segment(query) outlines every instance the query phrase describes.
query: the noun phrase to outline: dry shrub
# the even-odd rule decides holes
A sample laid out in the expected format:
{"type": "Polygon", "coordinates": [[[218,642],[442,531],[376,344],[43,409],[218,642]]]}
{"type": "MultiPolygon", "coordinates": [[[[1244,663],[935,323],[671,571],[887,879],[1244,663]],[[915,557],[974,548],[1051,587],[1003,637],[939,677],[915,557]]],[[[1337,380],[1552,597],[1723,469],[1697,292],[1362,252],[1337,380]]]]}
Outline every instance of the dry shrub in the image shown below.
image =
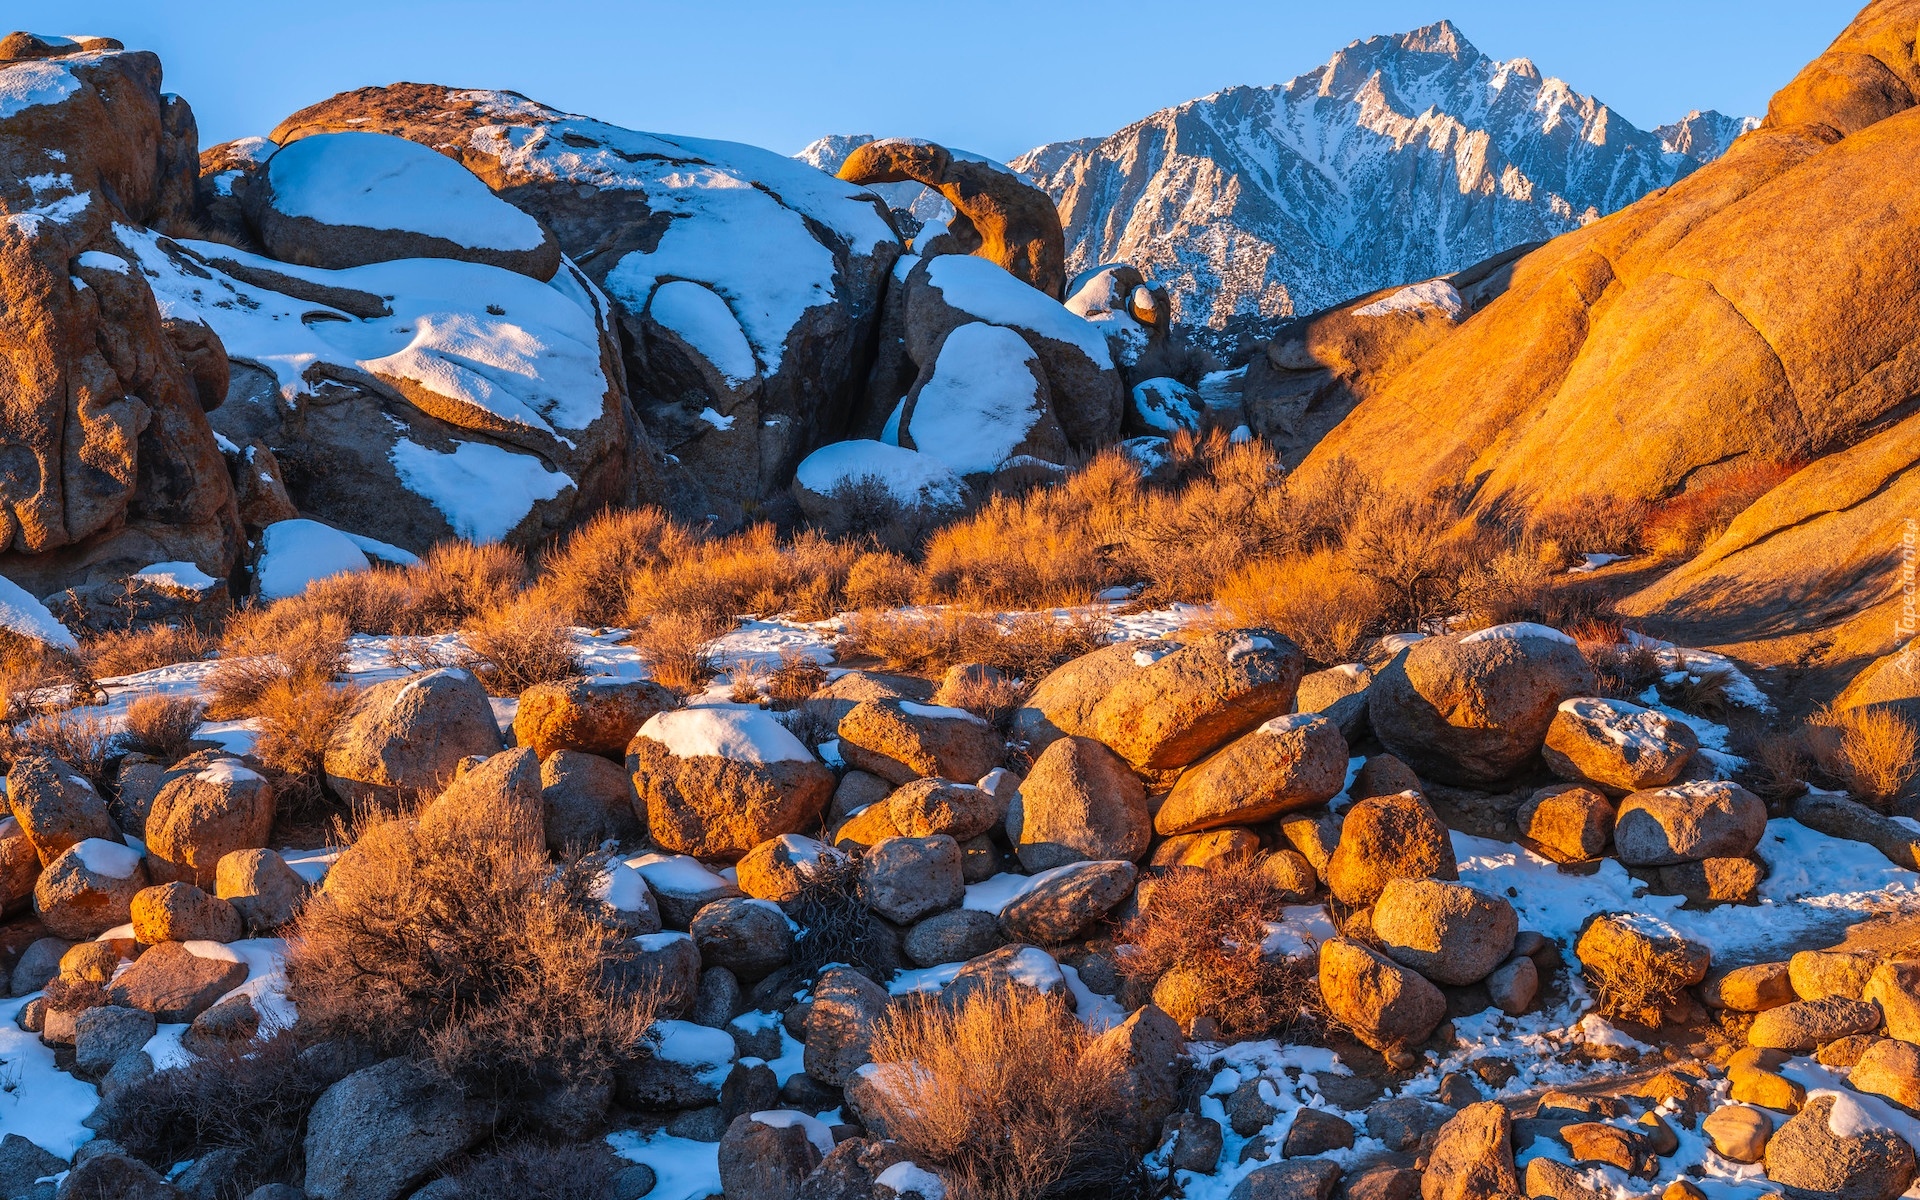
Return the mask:
{"type": "Polygon", "coordinates": [[[550,1144],[542,1142],[523,1142],[476,1159],[455,1174],[458,1200],[603,1200],[608,1194],[610,1168],[614,1161],[604,1146],[588,1144],[550,1144]]]}
{"type": "Polygon", "coordinates": [[[883,1127],[920,1165],[936,1170],[949,1183],[953,1200],[1037,1200],[1044,1197],[1121,1197],[1140,1193],[1143,1171],[1126,1142],[1121,1080],[1126,1065],[1119,1044],[1095,1039],[1059,999],[1008,985],[973,993],[955,1009],[930,1001],[911,1001],[891,1008],[875,1029],[871,1054],[881,1069],[869,1094],[883,1127]]]}
{"type": "Polygon", "coordinates": [[[1516,621],[1539,621],[1549,617],[1556,607],[1553,598],[1559,582],[1559,571],[1536,555],[1507,548],[1484,560],[1469,561],[1458,580],[1454,604],[1472,628],[1484,628],[1516,621]]]}
{"type": "Polygon", "coordinates": [[[1836,711],[1824,709],[1809,721],[1819,765],[1857,799],[1884,808],[1912,782],[1920,768],[1920,735],[1910,720],[1892,708],[1865,706],[1836,711]]]}
{"type": "Polygon", "coordinates": [[[1642,526],[1639,541],[1649,552],[1663,559],[1691,557],[1722,534],[1740,513],[1799,469],[1795,464],[1754,460],[1719,473],[1701,485],[1651,507],[1642,526]]]}
{"type": "Polygon", "coordinates": [[[1804,736],[1786,734],[1757,727],[1738,730],[1737,751],[1749,764],[1743,780],[1749,788],[1771,804],[1782,804],[1806,792],[1806,780],[1812,766],[1804,736]]]}
{"type": "Polygon", "coordinates": [[[125,714],[126,733],[131,748],[155,756],[169,764],[190,752],[192,739],[205,719],[205,705],[192,697],[149,694],[136,698],[129,704],[125,714]]]}
{"type": "Polygon", "coordinates": [[[1107,587],[1132,583],[1130,567],[1121,560],[1121,532],[1138,514],[1140,487],[1138,468],[1122,452],[1108,449],[1057,486],[1036,489],[1018,497],[996,496],[968,517],[946,526],[930,535],[923,555],[922,590],[927,598],[989,608],[1046,607],[1079,603],[1107,587]]]}
{"type": "Polygon", "coordinates": [[[1530,529],[1536,538],[1559,545],[1572,554],[1608,553],[1626,556],[1640,551],[1642,531],[1649,517],[1649,506],[1634,498],[1606,495],[1585,495],[1534,515],[1530,529]]]}
{"type": "Polygon", "coordinates": [[[1308,553],[1247,562],[1226,579],[1214,599],[1228,625],[1272,628],[1290,637],[1313,661],[1328,665],[1355,661],[1365,640],[1389,631],[1387,595],[1378,582],[1351,569],[1337,552],[1322,547],[1308,553]]]}
{"type": "Polygon", "coordinates": [[[631,510],[602,512],[572,533],[543,559],[538,589],[578,625],[597,626],[617,625],[628,618],[631,582],[644,571],[685,554],[696,538],[655,506],[631,510]]]}
{"type": "Polygon", "coordinates": [[[106,1121],[105,1135],[163,1174],[174,1164],[225,1148],[240,1153],[233,1177],[236,1196],[268,1183],[298,1183],[304,1171],[303,1141],[308,1114],[330,1080],[299,1061],[295,1039],[284,1033],[234,1053],[194,1059],[182,1067],[157,1072],[122,1086],[100,1110],[106,1121]]]}
{"type": "Polygon", "coordinates": [[[1237,566],[1245,561],[1298,548],[1299,536],[1293,502],[1279,463],[1263,442],[1231,443],[1217,436],[1203,455],[1204,468],[1178,492],[1147,491],[1141,495],[1138,515],[1120,525],[1118,534],[1134,578],[1149,581],[1149,600],[1203,602],[1211,599],[1237,566]]]}
{"type": "Polygon", "coordinates": [[[820,745],[838,736],[838,720],[835,708],[831,703],[822,701],[806,701],[775,715],[780,720],[792,733],[810,749],[817,751],[820,745]]]}
{"type": "Polygon", "coordinates": [[[1687,713],[1723,722],[1735,708],[1730,692],[1733,679],[1732,671],[1722,668],[1709,668],[1696,672],[1689,671],[1663,674],[1658,684],[1658,693],[1664,702],[1687,713]]]}
{"type": "Polygon", "coordinates": [[[801,929],[794,946],[793,961],[796,972],[801,978],[810,978],[830,964],[839,963],[870,971],[885,972],[891,951],[862,894],[859,851],[822,856],[811,871],[803,876],[797,894],[782,907],[801,929]]]}
{"type": "Polygon", "coordinates": [[[718,671],[712,643],[732,627],[732,620],[716,613],[698,612],[666,612],[649,616],[635,628],[631,641],[656,682],[683,694],[698,692],[718,671]]]}
{"type": "Polygon", "coordinates": [[[871,551],[858,554],[850,565],[843,590],[846,606],[857,609],[902,607],[912,602],[918,586],[918,577],[914,566],[899,554],[883,551],[871,551]]]}
{"type": "Polygon", "coordinates": [[[1651,686],[1658,682],[1664,673],[1657,651],[1643,643],[1629,644],[1624,640],[1625,634],[1616,621],[1586,620],[1569,624],[1564,630],[1571,636],[1596,676],[1598,694],[1607,697],[1635,701],[1651,686]]]}
{"type": "Polygon", "coordinates": [[[1190,998],[1194,1010],[1169,1013],[1185,1027],[1197,1016],[1212,1017],[1233,1040],[1316,1030],[1321,1006],[1313,968],[1282,959],[1267,961],[1259,953],[1270,923],[1282,921],[1289,899],[1255,855],[1230,859],[1206,868],[1175,868],[1153,880],[1138,914],[1122,929],[1118,940],[1134,948],[1116,960],[1121,973],[1150,985],[1173,973],[1180,977],[1179,995],[1190,998]]]}
{"type": "Polygon", "coordinates": [[[1595,995],[1596,1011],[1603,1017],[1624,1019],[1655,1028],[1662,1023],[1663,1013],[1685,997],[1692,964],[1682,946],[1640,938],[1613,938],[1615,953],[1601,961],[1582,963],[1582,970],[1595,995]]]}
{"type": "Polygon", "coordinates": [[[779,665],[769,674],[766,681],[767,695],[776,711],[789,710],[805,702],[828,681],[826,669],[812,656],[803,652],[789,650],[782,652],[779,665]]]}
{"type": "Polygon", "coordinates": [[[944,679],[932,700],[934,704],[962,709],[981,717],[1004,731],[1013,714],[1024,702],[1030,689],[1022,680],[1010,678],[1003,674],[974,671],[965,671],[944,679]]]}
{"type": "Polygon", "coordinates": [[[207,714],[219,720],[251,715],[267,693],[282,681],[305,687],[322,687],[344,671],[350,626],[340,614],[301,607],[286,610],[284,604],[241,610],[228,622],[221,660],[208,678],[211,697],[207,714]]]}
{"type": "Polygon", "coordinates": [[[1464,562],[1468,560],[1459,541],[1458,528],[1465,511],[1458,498],[1440,494],[1416,501],[1371,495],[1356,514],[1344,545],[1352,568],[1381,585],[1386,599],[1387,621],[1398,629],[1417,629],[1427,618],[1445,613],[1451,606],[1464,562]]]}
{"type": "Polygon", "coordinates": [[[111,678],[201,659],[214,648],[214,639],[191,623],[180,625],[157,624],[136,630],[112,631],[85,639],[80,650],[80,658],[96,678],[111,678]]]}
{"type": "Polygon", "coordinates": [[[694,542],[674,556],[640,570],[630,579],[625,623],[636,628],[654,616],[673,614],[730,617],[745,613],[791,613],[802,619],[825,619],[837,613],[852,565],[862,552],[856,545],[834,541],[815,531],[803,531],[784,544],[771,526],[762,524],[726,537],[694,542]]]}
{"type": "Polygon", "coordinates": [[[39,755],[57,758],[74,768],[104,795],[109,774],[108,766],[119,750],[120,737],[113,724],[102,716],[90,713],[44,713],[8,730],[0,725],[0,752],[9,763],[28,756],[39,755]]]}
{"type": "Polygon", "coordinates": [[[536,838],[507,836],[480,804],[470,820],[444,821],[423,828],[392,821],[365,829],[329,877],[328,886],[303,906],[286,957],[289,997],[296,1005],[302,1030],[315,1037],[350,1037],[384,1055],[417,1054],[458,1084],[508,1106],[508,1128],[528,1114],[522,1105],[581,1080],[601,1079],[642,1052],[656,997],[625,982],[632,943],[594,917],[588,896],[604,861],[594,856],[556,870],[536,838]]]}
{"type": "Polygon", "coordinates": [[[517,695],[535,684],[553,682],[578,674],[580,669],[572,628],[561,609],[552,602],[536,597],[519,597],[486,609],[471,619],[460,630],[471,655],[466,665],[482,680],[491,695],[517,695]]]}
{"type": "Polygon", "coordinates": [[[1002,619],[947,609],[929,613],[863,612],[851,619],[840,647],[845,654],[872,656],[890,669],[934,674],[960,663],[984,663],[1018,679],[1036,681],[1057,666],[1110,643],[1111,625],[1099,614],[1076,614],[1065,620],[1047,614],[1029,613],[1002,619]]]}
{"type": "Polygon", "coordinates": [[[106,697],[80,655],[54,649],[0,627],[0,724],[15,723],[34,715],[55,712],[82,705],[106,704],[106,697]]]}
{"type": "Polygon", "coordinates": [[[500,543],[479,544],[463,541],[448,541],[432,547],[419,563],[404,571],[413,594],[405,627],[371,632],[439,633],[452,631],[481,614],[507,605],[526,586],[528,565],[519,551],[500,543]]]}
{"type": "Polygon", "coordinates": [[[293,677],[273,679],[255,701],[252,712],[260,727],[250,754],[273,774],[278,807],[291,817],[304,818],[319,814],[327,799],[324,758],[328,741],[344,722],[360,692],[355,687],[293,677]]]}

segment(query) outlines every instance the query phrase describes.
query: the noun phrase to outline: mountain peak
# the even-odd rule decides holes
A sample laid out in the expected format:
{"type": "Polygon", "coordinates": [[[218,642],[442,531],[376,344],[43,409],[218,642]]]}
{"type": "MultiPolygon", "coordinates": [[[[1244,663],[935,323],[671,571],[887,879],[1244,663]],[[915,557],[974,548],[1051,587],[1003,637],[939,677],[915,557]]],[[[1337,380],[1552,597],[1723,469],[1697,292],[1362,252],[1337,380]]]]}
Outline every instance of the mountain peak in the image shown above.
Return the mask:
{"type": "Polygon", "coordinates": [[[1460,32],[1450,20],[1442,20],[1387,39],[1401,49],[1412,52],[1444,55],[1458,59],[1476,58],[1481,54],[1460,32]]]}

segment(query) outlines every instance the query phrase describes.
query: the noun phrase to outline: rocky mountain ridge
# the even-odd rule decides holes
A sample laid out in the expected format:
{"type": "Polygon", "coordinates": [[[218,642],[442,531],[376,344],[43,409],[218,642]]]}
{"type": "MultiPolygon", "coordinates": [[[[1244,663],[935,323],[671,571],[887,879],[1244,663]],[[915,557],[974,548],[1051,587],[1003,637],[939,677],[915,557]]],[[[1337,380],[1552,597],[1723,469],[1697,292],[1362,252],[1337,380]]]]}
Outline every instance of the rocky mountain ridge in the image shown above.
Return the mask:
{"type": "MultiPolygon", "coordinates": [[[[1069,271],[1126,260],[1169,288],[1177,324],[1218,350],[1231,350],[1242,330],[1264,334],[1276,323],[1385,286],[1453,272],[1516,246],[1545,240],[1612,212],[1712,161],[1758,120],[1704,111],[1646,132],[1526,59],[1495,60],[1475,48],[1450,21],[1352,43],[1314,70],[1281,85],[1231,88],[1156,112],[1112,134],[1042,145],[1010,164],[1056,200],[1066,230],[1069,271]]],[[[831,171],[859,138],[829,137],[810,145],[799,157],[831,171]]],[[[927,220],[929,204],[916,194],[887,200],[927,220]]]]}

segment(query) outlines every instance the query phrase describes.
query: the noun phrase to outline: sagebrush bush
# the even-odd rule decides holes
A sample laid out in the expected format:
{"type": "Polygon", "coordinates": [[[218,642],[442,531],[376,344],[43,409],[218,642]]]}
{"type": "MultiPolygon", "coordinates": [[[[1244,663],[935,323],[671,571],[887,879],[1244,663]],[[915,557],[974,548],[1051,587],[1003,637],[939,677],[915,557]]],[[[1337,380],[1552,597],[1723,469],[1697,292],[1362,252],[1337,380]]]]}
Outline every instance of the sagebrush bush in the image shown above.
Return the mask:
{"type": "Polygon", "coordinates": [[[328,798],[323,758],[329,741],[346,719],[360,692],[356,687],[283,676],[270,682],[255,698],[250,712],[260,727],[250,754],[273,775],[277,805],[285,815],[305,819],[322,813],[328,798]]]}
{"type": "Polygon", "coordinates": [[[543,558],[538,588],[577,624],[588,626],[614,626],[628,620],[632,582],[639,574],[687,551],[696,536],[654,506],[630,510],[604,511],[570,534],[543,558]]]}
{"type": "Polygon", "coordinates": [[[806,701],[828,681],[826,669],[811,655],[796,651],[783,651],[778,666],[769,673],[766,683],[767,696],[776,712],[794,708],[806,701]]]}
{"type": "Polygon", "coordinates": [[[1534,513],[1530,529],[1537,539],[1558,544],[1571,555],[1608,553],[1627,556],[1640,552],[1642,535],[1649,516],[1649,506],[1642,501],[1626,497],[1587,495],[1534,513]]]}
{"type": "Polygon", "coordinates": [[[579,860],[556,872],[538,838],[515,829],[483,796],[465,810],[433,823],[383,822],[363,829],[329,875],[327,886],[303,905],[286,956],[289,998],[296,1004],[302,1033],[314,1038],[348,1037],[385,1055],[415,1054],[453,1080],[508,1107],[508,1125],[529,1118],[544,1095],[606,1074],[639,1055],[657,1003],[651,992],[632,986],[621,970],[633,952],[629,940],[597,919],[587,898],[602,864],[596,859],[579,860]]]}
{"type": "Polygon", "coordinates": [[[351,625],[338,613],[296,605],[289,608],[283,603],[240,610],[230,618],[223,640],[222,657],[208,678],[210,697],[207,714],[219,720],[250,716],[265,693],[283,681],[306,687],[323,687],[345,670],[351,625]]]}
{"type": "Polygon", "coordinates": [[[460,631],[471,656],[466,664],[493,695],[517,695],[535,684],[559,681],[579,673],[580,667],[571,625],[558,605],[537,596],[524,596],[487,608],[470,618],[460,631]]]}
{"type": "Polygon", "coordinates": [[[138,629],[112,631],[88,637],[82,642],[79,655],[89,671],[97,678],[117,677],[204,658],[216,645],[215,639],[192,623],[179,624],[157,624],[138,629]]]}
{"type": "Polygon", "coordinates": [[[1920,733],[1906,717],[1891,708],[1867,706],[1836,710],[1823,710],[1812,717],[1810,730],[1820,766],[1857,799],[1884,809],[1893,798],[1901,794],[1920,772],[1920,733]]]}
{"type": "Polygon", "coordinates": [[[1272,923],[1280,922],[1291,899],[1254,855],[1199,868],[1177,867],[1152,880],[1138,914],[1123,927],[1118,939],[1132,948],[1116,960],[1120,973],[1150,986],[1173,974],[1177,985],[1156,994],[1184,1029],[1197,1017],[1210,1017],[1234,1040],[1318,1029],[1323,1011],[1312,966],[1283,959],[1266,960],[1259,951],[1272,923]]]}
{"type": "Polygon", "coordinates": [[[1638,538],[1647,551],[1664,560],[1691,557],[1724,532],[1736,517],[1767,492],[1799,470],[1797,464],[1754,460],[1721,472],[1700,485],[1649,508],[1638,538]]]}
{"type": "Polygon", "coordinates": [[[129,747],[170,763],[190,752],[192,739],[203,722],[206,709],[203,703],[189,696],[150,694],[135,698],[128,706],[124,720],[129,747]]]}
{"type": "Polygon", "coordinates": [[[1595,1011],[1604,1017],[1625,1019],[1658,1028],[1666,1011],[1685,997],[1692,965],[1684,948],[1641,938],[1614,939],[1614,953],[1591,963],[1582,961],[1582,971],[1596,998],[1595,1011]]]}
{"type": "Polygon", "coordinates": [[[1385,591],[1378,582],[1352,569],[1338,552],[1322,546],[1309,552],[1272,559],[1257,559],[1241,564],[1223,583],[1216,597],[1224,624],[1275,629],[1289,637],[1317,664],[1332,665],[1356,661],[1366,640],[1388,632],[1390,607],[1385,591]]]}
{"type": "Polygon", "coordinates": [[[634,629],[631,641],[655,681],[684,695],[699,691],[719,672],[713,642],[732,628],[733,621],[712,611],[661,612],[645,618],[634,629]]]}
{"type": "Polygon", "coordinates": [[[458,1182],[458,1200],[604,1200],[609,1194],[611,1156],[603,1145],[561,1144],[525,1141],[474,1159],[452,1176],[458,1182]]]}
{"type": "Polygon", "coordinates": [[[1614,621],[1589,619],[1570,623],[1564,629],[1575,641],[1582,654],[1595,674],[1598,695],[1635,702],[1663,676],[1664,670],[1657,651],[1643,642],[1629,644],[1621,627],[1614,621]]]}
{"type": "Polygon", "coordinates": [[[299,1183],[304,1169],[303,1143],[308,1113],[331,1081],[298,1061],[299,1045],[285,1032],[231,1053],[191,1059],[185,1066],[158,1072],[121,1086],[99,1110],[106,1119],[105,1135],[164,1175],[174,1164],[225,1148],[239,1152],[232,1195],[243,1196],[265,1183],[299,1183]]]}
{"type": "Polygon", "coordinates": [[[865,611],[851,618],[840,644],[842,654],[871,656],[892,670],[937,674],[959,663],[981,663],[1033,683],[1059,665],[1110,643],[1111,623],[1097,614],[1076,615],[1063,619],[1037,612],[1000,618],[949,609],[928,612],[865,611]]]}
{"type": "Polygon", "coordinates": [[[1356,514],[1343,546],[1351,568],[1379,583],[1387,599],[1387,620],[1397,629],[1418,629],[1427,618],[1446,614],[1454,601],[1460,575],[1473,556],[1462,545],[1459,534],[1464,509],[1455,497],[1436,495],[1417,501],[1371,495],[1356,514]]]}
{"type": "Polygon", "coordinates": [[[1024,702],[1031,688],[1025,681],[998,674],[970,670],[948,675],[932,698],[932,704],[962,709],[986,720],[1004,732],[1013,714],[1024,702]]]}
{"type": "Polygon", "coordinates": [[[1119,1085],[1126,1065],[1118,1043],[1095,1039],[1060,999],[1010,985],[973,992],[957,1008],[915,998],[892,1007],[877,1025],[870,1050],[879,1069],[869,1093],[881,1127],[922,1166],[936,1170],[949,1184],[953,1200],[1039,1200],[1044,1197],[1136,1195],[1143,1179],[1139,1160],[1126,1143],[1126,1103],[1119,1085]]]}
{"type": "Polygon", "coordinates": [[[102,715],[81,711],[61,713],[44,713],[11,728],[0,726],[0,755],[9,764],[23,757],[40,755],[58,758],[81,774],[99,791],[106,794],[110,763],[118,752],[121,739],[113,724],[102,715]]]}

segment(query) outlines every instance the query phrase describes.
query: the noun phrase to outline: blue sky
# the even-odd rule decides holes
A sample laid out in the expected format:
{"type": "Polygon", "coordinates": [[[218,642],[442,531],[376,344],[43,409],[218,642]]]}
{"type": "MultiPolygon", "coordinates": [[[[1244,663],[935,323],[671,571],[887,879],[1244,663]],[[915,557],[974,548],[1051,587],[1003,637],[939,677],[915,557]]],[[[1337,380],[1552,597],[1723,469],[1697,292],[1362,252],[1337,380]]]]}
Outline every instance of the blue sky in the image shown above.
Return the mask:
{"type": "Polygon", "coordinates": [[[1645,129],[1700,107],[1741,114],[1762,113],[1768,96],[1842,29],[1864,0],[1302,0],[1106,0],[975,0],[967,5],[890,2],[667,3],[357,0],[293,3],[288,0],[9,0],[7,21],[36,32],[105,34],[162,54],[169,89],[188,97],[199,118],[203,145],[269,129],[285,114],[342,89],[405,80],[515,89],[550,104],[637,128],[750,141],[789,153],[823,132],[924,136],[1005,159],[1042,142],[1110,132],[1159,108],[1231,85],[1277,83],[1310,69],[1350,40],[1451,18],[1482,51],[1500,58],[1525,56],[1645,129]]]}

